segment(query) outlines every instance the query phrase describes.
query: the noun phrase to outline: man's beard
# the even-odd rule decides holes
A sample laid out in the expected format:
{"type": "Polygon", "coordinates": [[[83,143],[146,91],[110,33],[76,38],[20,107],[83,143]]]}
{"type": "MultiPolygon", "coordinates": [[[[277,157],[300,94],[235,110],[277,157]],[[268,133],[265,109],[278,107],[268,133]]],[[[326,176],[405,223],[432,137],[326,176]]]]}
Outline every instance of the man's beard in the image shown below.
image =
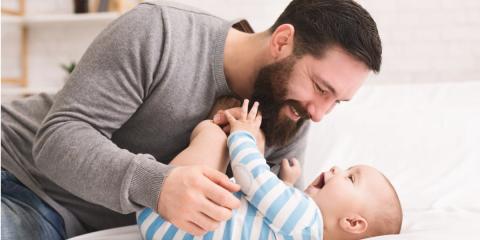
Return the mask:
{"type": "Polygon", "coordinates": [[[290,76],[296,61],[296,57],[292,55],[276,63],[265,66],[260,70],[255,83],[251,104],[255,101],[260,102],[259,109],[262,115],[262,121],[261,128],[265,135],[267,146],[284,146],[293,137],[308,118],[308,114],[298,101],[286,99],[288,83],[290,76]],[[298,112],[301,118],[295,122],[285,115],[281,115],[280,110],[285,106],[287,107],[292,106],[298,112]]]}

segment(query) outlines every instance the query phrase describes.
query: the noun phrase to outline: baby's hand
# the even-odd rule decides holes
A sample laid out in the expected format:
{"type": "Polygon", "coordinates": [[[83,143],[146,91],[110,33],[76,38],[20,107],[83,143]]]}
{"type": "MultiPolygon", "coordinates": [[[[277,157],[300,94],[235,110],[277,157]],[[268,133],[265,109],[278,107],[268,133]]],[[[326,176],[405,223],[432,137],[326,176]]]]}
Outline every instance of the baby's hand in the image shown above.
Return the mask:
{"type": "Polygon", "coordinates": [[[225,116],[226,116],[230,126],[230,132],[234,132],[240,130],[248,131],[257,139],[262,134],[260,130],[261,122],[261,115],[258,111],[259,102],[254,103],[249,113],[248,110],[248,104],[249,100],[245,99],[243,103],[240,118],[236,119],[227,109],[225,112],[225,116]]]}
{"type": "Polygon", "coordinates": [[[283,159],[281,163],[280,168],[279,177],[287,184],[291,186],[293,186],[297,181],[301,175],[302,171],[301,167],[297,159],[293,158],[289,160],[287,159],[283,159]]]}

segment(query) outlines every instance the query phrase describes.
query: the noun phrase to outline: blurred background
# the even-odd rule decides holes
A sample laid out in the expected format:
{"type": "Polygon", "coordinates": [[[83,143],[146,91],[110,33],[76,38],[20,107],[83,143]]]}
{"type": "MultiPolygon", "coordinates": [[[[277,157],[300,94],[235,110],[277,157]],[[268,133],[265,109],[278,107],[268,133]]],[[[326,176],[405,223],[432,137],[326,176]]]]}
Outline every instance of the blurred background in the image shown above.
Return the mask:
{"type": "MultiPolygon", "coordinates": [[[[2,101],[8,101],[12,98],[39,92],[56,92],[68,77],[68,73],[79,60],[86,49],[98,33],[121,14],[138,4],[138,0],[1,0],[2,7],[1,28],[1,57],[2,101]]],[[[480,0],[362,0],[358,2],[367,9],[377,22],[384,48],[382,69],[380,74],[371,77],[370,83],[399,83],[459,81],[480,80],[480,0]]],[[[229,20],[245,17],[256,31],[262,31],[269,27],[289,2],[288,0],[176,0],[202,9],[229,20]]]]}

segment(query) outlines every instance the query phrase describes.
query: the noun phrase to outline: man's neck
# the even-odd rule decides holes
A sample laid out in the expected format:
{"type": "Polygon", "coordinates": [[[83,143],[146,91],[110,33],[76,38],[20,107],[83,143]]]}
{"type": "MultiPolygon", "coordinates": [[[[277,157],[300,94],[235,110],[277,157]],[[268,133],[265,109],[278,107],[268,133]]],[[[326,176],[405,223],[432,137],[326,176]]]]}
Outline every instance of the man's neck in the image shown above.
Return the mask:
{"type": "Polygon", "coordinates": [[[251,34],[242,32],[235,29],[231,28],[228,33],[225,46],[224,57],[224,69],[228,85],[235,94],[241,98],[249,98],[253,91],[255,80],[259,70],[268,62],[268,44],[269,36],[268,32],[263,32],[251,34]]]}

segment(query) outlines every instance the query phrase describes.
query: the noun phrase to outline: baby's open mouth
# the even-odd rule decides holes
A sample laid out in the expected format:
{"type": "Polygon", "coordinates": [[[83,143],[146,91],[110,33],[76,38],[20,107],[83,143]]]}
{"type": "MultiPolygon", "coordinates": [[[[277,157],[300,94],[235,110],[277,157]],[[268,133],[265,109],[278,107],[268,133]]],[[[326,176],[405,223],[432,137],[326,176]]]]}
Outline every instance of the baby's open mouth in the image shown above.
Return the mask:
{"type": "Polygon", "coordinates": [[[324,173],[322,172],[315,183],[314,182],[314,187],[321,189],[323,188],[325,184],[325,180],[324,173]]]}

